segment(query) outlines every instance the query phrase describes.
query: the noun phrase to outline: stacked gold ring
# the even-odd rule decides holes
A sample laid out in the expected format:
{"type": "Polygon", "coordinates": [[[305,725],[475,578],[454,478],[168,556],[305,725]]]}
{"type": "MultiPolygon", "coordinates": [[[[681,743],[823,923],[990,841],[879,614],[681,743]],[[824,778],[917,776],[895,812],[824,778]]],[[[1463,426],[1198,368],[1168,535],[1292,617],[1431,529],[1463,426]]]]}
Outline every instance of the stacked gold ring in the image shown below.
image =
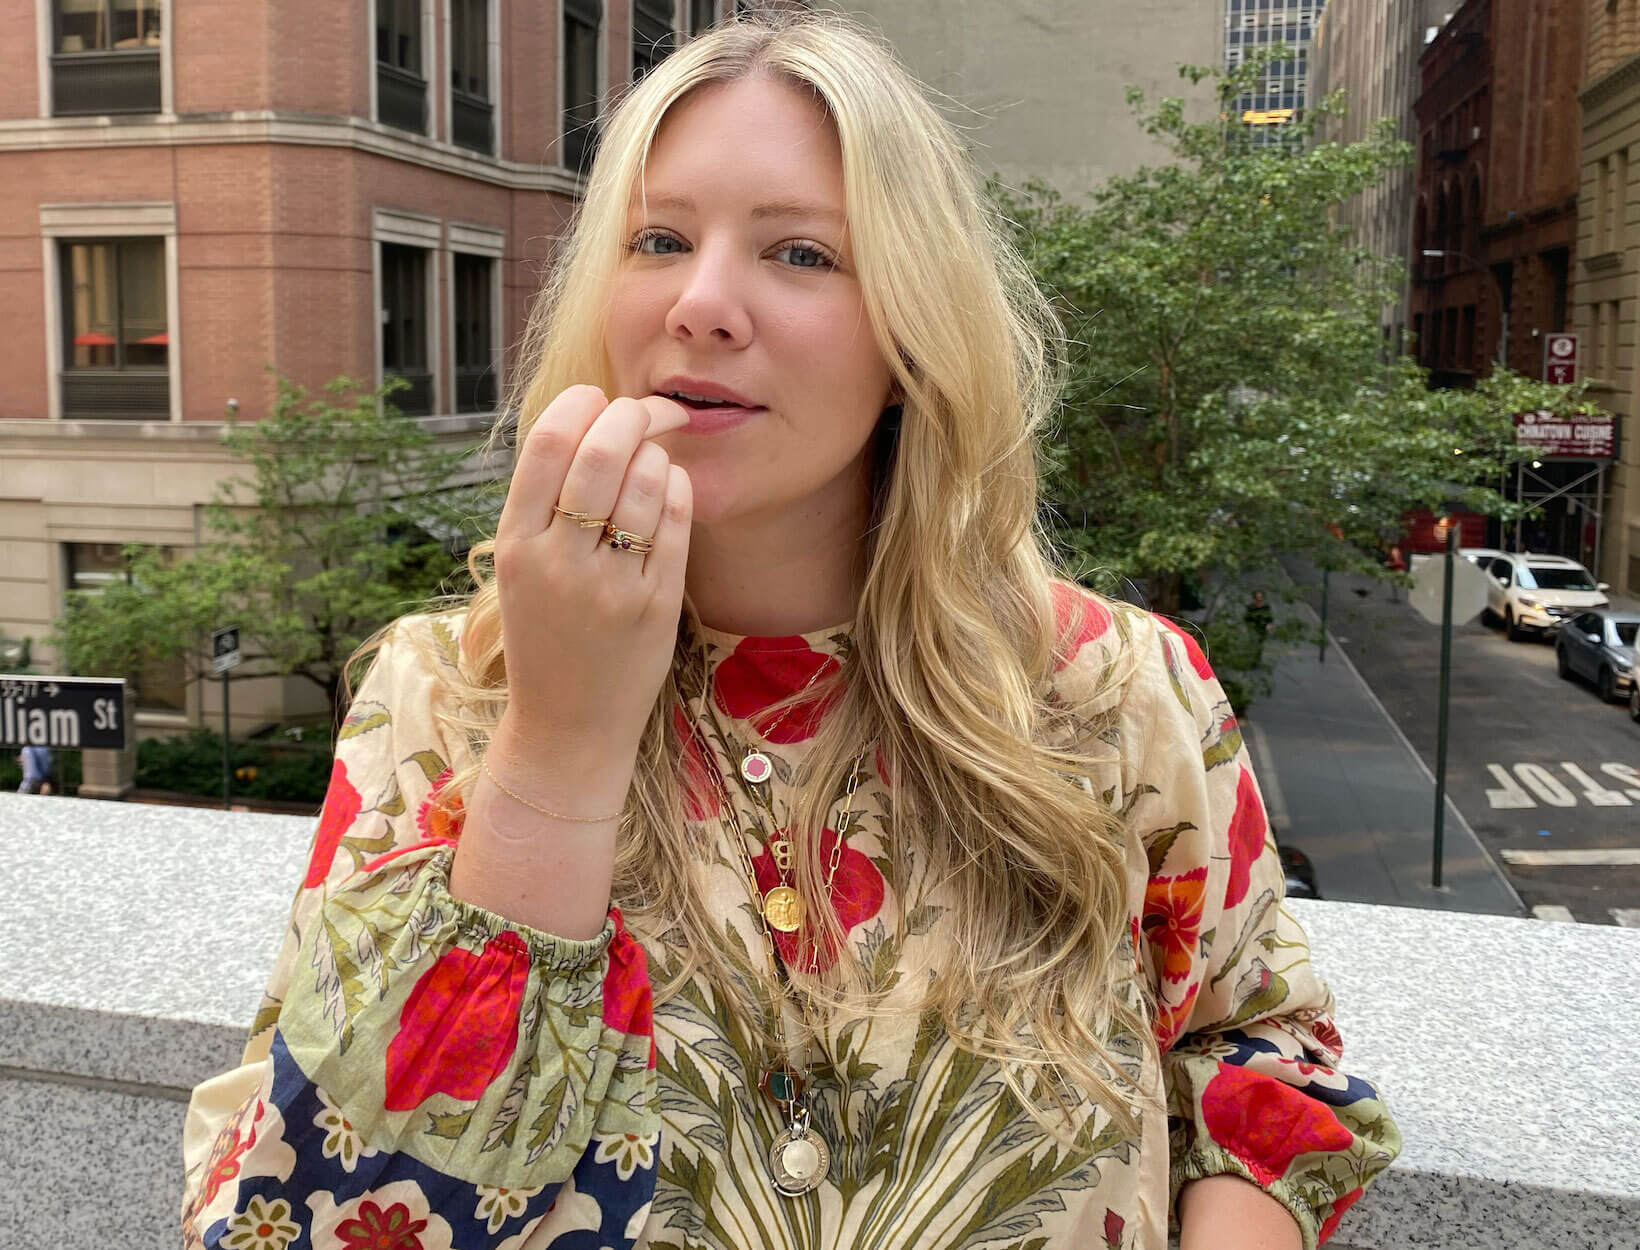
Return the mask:
{"type": "Polygon", "coordinates": [[[576,522],[582,528],[602,528],[606,527],[609,517],[597,518],[585,513],[571,511],[555,505],[553,509],[554,513],[576,522]]]}
{"type": "Polygon", "coordinates": [[[636,534],[615,527],[606,523],[603,527],[604,536],[612,549],[624,550],[640,554],[647,553],[653,549],[653,541],[636,534]]]}

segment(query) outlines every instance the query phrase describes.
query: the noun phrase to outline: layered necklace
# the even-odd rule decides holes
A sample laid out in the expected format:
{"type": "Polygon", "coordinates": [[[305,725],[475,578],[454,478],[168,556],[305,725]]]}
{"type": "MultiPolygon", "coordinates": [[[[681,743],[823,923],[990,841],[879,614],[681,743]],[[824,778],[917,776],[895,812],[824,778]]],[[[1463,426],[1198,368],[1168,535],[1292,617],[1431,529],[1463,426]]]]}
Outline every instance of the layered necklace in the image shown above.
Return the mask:
{"type": "MultiPolygon", "coordinates": [[[[795,933],[803,928],[807,909],[801,892],[791,884],[793,846],[788,838],[776,836],[774,810],[768,787],[774,771],[771,759],[759,749],[747,747],[738,770],[756,805],[767,814],[770,829],[762,839],[777,869],[779,882],[764,893],[759,886],[738,813],[715,767],[708,770],[728,820],[757,915],[771,977],[778,991],[771,1018],[777,1056],[758,1081],[762,1091],[780,1106],[785,1125],[772,1142],[768,1156],[773,1185],[785,1197],[799,1197],[821,1186],[830,1166],[830,1152],[826,1141],[812,1126],[806,1096],[807,1074],[794,1065],[785,1034],[783,1002],[790,1000],[807,1022],[808,1014],[782,964],[772,932],[795,933]]],[[[842,815],[827,866],[824,895],[829,904],[865,755],[863,750],[850,767],[842,815]]],[[[805,684],[799,698],[763,736],[771,735],[819,678],[822,668],[805,684]]],[[[811,942],[810,972],[818,970],[818,933],[811,942]]]]}

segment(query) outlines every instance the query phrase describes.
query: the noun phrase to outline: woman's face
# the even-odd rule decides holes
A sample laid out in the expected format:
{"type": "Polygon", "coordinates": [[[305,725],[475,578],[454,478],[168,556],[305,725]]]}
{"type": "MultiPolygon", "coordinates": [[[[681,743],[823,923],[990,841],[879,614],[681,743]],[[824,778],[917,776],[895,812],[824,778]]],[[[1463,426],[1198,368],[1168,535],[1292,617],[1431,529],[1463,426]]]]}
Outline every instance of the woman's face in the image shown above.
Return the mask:
{"type": "Polygon", "coordinates": [[[685,393],[738,401],[728,408],[691,404],[691,425],[661,438],[667,451],[692,477],[696,524],[793,520],[834,524],[863,513],[867,502],[869,438],[890,395],[891,377],[867,318],[844,224],[844,185],[839,140],[819,104],[790,86],[763,77],[700,88],[673,106],[658,132],[628,215],[629,251],[613,284],[604,341],[620,396],[685,393]]]}

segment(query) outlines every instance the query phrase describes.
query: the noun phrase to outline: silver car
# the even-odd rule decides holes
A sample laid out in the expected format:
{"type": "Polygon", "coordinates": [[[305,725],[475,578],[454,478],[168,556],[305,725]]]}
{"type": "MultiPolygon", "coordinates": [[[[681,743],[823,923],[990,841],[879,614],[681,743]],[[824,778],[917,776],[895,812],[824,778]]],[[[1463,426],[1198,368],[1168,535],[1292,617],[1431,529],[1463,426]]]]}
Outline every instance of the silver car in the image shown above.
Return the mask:
{"type": "Polygon", "coordinates": [[[1583,677],[1595,683],[1604,701],[1613,702],[1635,687],[1636,642],[1640,629],[1640,614],[1606,610],[1588,610],[1577,614],[1566,621],[1558,633],[1556,644],[1558,672],[1562,678],[1583,677]]]}

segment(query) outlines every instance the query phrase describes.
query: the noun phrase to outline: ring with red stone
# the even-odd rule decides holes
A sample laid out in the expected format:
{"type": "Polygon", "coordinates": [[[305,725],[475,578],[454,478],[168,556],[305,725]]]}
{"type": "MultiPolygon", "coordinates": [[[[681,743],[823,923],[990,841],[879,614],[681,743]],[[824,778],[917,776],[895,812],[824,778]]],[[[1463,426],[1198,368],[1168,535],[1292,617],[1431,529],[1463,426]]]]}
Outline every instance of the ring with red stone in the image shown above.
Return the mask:
{"type": "Polygon", "coordinates": [[[653,550],[653,542],[639,535],[605,524],[603,528],[604,536],[610,548],[642,554],[653,550]]]}

